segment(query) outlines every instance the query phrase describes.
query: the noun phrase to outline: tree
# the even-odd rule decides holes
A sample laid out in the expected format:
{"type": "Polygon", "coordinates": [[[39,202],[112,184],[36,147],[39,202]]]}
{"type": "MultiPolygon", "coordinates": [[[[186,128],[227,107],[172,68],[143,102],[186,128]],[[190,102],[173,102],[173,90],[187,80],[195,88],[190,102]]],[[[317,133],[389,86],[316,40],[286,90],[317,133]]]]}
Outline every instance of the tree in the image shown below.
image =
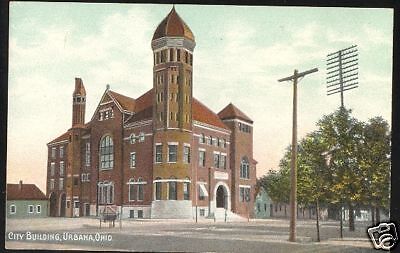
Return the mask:
{"type": "MultiPolygon", "coordinates": [[[[361,151],[360,144],[362,140],[363,130],[363,124],[351,116],[351,111],[341,107],[333,113],[322,117],[321,121],[318,121],[317,125],[321,134],[322,141],[326,144],[327,152],[330,158],[330,163],[329,168],[331,175],[330,180],[332,196],[331,202],[339,204],[341,206],[346,205],[349,210],[349,227],[350,231],[354,231],[354,208],[355,204],[361,201],[362,191],[362,173],[360,167],[360,162],[358,153],[361,151]]],[[[342,214],[340,216],[342,220],[342,214]]]]}
{"type": "MultiPolygon", "coordinates": [[[[382,208],[387,210],[389,207],[390,181],[390,137],[389,124],[381,117],[374,117],[367,122],[364,126],[364,129],[362,145],[362,150],[359,155],[360,156],[363,179],[363,204],[371,207],[372,216],[376,215],[376,222],[379,222],[379,210],[382,208]]],[[[374,217],[372,217],[372,223],[376,223],[374,217]]]]}

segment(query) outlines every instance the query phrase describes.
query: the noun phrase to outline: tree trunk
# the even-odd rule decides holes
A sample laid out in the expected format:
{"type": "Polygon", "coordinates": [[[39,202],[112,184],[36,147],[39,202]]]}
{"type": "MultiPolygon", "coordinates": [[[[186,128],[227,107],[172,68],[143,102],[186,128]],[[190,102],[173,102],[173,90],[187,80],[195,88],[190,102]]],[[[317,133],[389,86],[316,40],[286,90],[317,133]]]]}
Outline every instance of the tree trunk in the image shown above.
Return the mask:
{"type": "Polygon", "coordinates": [[[339,216],[340,222],[340,238],[343,238],[343,218],[342,205],[341,205],[339,210],[339,214],[340,218],[339,216]]]}
{"type": "Polygon", "coordinates": [[[320,236],[319,221],[319,202],[317,198],[316,201],[316,218],[317,234],[317,241],[320,242],[320,236]]]}
{"type": "Polygon", "coordinates": [[[349,231],[355,231],[354,216],[354,208],[352,204],[350,202],[349,205],[349,231]]]}
{"type": "Polygon", "coordinates": [[[372,206],[370,209],[371,209],[371,218],[372,226],[376,225],[375,224],[375,207],[372,206]]]}
{"type": "Polygon", "coordinates": [[[380,211],[379,207],[376,207],[376,222],[377,224],[380,223],[380,211]]]}

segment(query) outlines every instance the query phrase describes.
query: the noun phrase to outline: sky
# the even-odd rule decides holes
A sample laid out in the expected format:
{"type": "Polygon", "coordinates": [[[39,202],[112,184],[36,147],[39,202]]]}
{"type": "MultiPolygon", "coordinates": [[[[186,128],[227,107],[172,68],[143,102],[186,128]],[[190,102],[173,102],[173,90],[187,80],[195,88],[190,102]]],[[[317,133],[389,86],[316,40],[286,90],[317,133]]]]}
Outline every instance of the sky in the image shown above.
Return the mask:
{"type": "MultiPolygon", "coordinates": [[[[326,54],[358,44],[359,56],[359,88],[346,92],[344,99],[345,106],[353,110],[353,116],[364,122],[375,116],[381,116],[390,123],[391,115],[393,9],[380,9],[297,7],[175,5],[177,12],[190,27],[196,38],[193,68],[193,95],[216,113],[232,102],[254,121],[254,158],[258,161],[257,176],[262,176],[270,169],[277,169],[286,147],[290,145],[292,126],[292,85],[288,82],[281,83],[276,80],[293,74],[294,68],[303,71],[313,68],[319,68],[319,72],[308,75],[300,81],[298,88],[298,138],[315,129],[317,121],[324,115],[331,113],[340,106],[340,95],[326,96],[326,54]]],[[[46,181],[47,143],[70,128],[72,120],[72,95],[75,77],[82,78],[87,92],[86,121],[90,120],[107,84],[116,92],[135,98],[152,88],[152,61],[151,38],[157,26],[169,12],[173,5],[16,2],[10,2],[8,115],[7,183],[17,183],[20,179],[27,183],[36,183],[44,192],[46,181]]]]}

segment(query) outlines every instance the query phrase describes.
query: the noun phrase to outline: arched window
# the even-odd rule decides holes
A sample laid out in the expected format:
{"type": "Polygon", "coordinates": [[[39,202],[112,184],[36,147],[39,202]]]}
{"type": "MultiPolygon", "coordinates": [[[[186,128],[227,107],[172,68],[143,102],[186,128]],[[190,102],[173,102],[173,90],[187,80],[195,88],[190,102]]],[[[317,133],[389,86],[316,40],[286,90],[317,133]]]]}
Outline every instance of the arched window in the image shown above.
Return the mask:
{"type": "Polygon", "coordinates": [[[169,200],[177,200],[177,182],[175,181],[175,177],[171,177],[171,180],[174,180],[168,183],[168,186],[169,200]]]}
{"type": "Polygon", "coordinates": [[[136,188],[134,182],[135,182],[134,178],[131,178],[129,181],[129,201],[134,201],[136,196],[136,188]]]}
{"type": "Polygon", "coordinates": [[[249,163],[247,157],[243,157],[245,158],[242,158],[240,166],[240,178],[249,179],[250,175],[249,177],[249,163]]]}
{"type": "Polygon", "coordinates": [[[113,168],[114,160],[114,155],[113,142],[111,136],[107,135],[101,139],[100,146],[100,168],[103,169],[111,169],[113,168]]]}
{"type": "Polygon", "coordinates": [[[137,183],[138,187],[138,190],[137,195],[138,193],[137,199],[138,201],[142,201],[144,197],[144,185],[141,183],[143,182],[142,178],[138,178],[137,182],[138,184],[137,183]]]}
{"type": "MultiPolygon", "coordinates": [[[[162,183],[160,182],[156,182],[155,185],[155,199],[157,200],[161,200],[162,192],[162,183]]],[[[161,180],[161,178],[159,177],[157,177],[156,180],[161,180]]]]}
{"type": "Polygon", "coordinates": [[[189,200],[190,198],[190,179],[187,177],[185,182],[183,184],[183,188],[184,200],[189,200]]]}

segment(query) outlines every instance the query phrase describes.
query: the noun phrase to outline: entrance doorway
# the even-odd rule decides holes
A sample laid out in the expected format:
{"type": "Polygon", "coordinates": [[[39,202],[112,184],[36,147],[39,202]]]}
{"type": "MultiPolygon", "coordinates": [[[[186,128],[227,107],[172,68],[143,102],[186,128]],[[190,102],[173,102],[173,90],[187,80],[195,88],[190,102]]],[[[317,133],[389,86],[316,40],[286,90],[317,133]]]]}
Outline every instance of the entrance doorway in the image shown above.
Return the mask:
{"type": "Polygon", "coordinates": [[[227,208],[227,196],[226,192],[224,188],[225,187],[221,185],[217,188],[216,197],[216,207],[219,208],[227,208]]]}
{"type": "Polygon", "coordinates": [[[62,195],[61,193],[60,200],[60,217],[65,217],[66,211],[66,196],[64,192],[62,195]]]}
{"type": "Polygon", "coordinates": [[[85,216],[90,216],[90,204],[89,203],[85,203],[85,216]]]}
{"type": "Polygon", "coordinates": [[[56,196],[54,192],[53,191],[50,195],[49,199],[50,205],[50,216],[54,217],[57,216],[57,200],[56,196]]]}

